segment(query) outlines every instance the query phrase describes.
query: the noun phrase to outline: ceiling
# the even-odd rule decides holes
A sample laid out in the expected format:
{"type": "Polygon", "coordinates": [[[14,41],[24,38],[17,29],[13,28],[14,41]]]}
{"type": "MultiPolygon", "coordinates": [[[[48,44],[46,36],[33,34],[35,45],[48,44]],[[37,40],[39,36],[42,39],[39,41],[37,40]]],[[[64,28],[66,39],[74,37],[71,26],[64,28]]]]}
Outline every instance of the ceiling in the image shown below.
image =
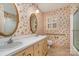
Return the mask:
{"type": "Polygon", "coordinates": [[[69,3],[39,3],[37,4],[36,4],[42,13],[43,12],[47,12],[52,10],[53,9],[59,8],[66,5],[69,5],[69,3]]]}

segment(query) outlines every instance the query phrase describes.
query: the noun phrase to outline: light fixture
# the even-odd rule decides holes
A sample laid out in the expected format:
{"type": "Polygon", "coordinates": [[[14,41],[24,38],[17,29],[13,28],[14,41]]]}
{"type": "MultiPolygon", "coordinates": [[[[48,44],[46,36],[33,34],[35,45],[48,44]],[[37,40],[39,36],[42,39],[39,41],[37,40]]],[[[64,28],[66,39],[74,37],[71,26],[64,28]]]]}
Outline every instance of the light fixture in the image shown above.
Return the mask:
{"type": "Polygon", "coordinates": [[[36,13],[39,13],[39,10],[37,8],[36,13]]]}
{"type": "Polygon", "coordinates": [[[36,7],[35,13],[40,13],[38,6],[38,4],[36,4],[32,3],[33,6],[36,7]]]}
{"type": "Polygon", "coordinates": [[[35,4],[37,9],[36,8],[36,13],[40,13],[38,6],[38,4],[35,4]]]}

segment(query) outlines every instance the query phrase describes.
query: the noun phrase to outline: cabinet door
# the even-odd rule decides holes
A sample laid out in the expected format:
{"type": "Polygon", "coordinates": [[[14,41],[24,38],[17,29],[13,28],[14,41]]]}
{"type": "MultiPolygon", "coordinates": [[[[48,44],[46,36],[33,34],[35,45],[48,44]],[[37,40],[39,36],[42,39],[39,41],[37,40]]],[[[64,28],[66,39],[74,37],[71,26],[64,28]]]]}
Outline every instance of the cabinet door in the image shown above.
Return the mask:
{"type": "Polygon", "coordinates": [[[29,47],[25,50],[25,55],[28,56],[33,56],[33,46],[29,47]]]}
{"type": "Polygon", "coordinates": [[[34,45],[34,56],[39,56],[39,44],[37,43],[35,44],[34,45]]]}
{"type": "Polygon", "coordinates": [[[44,43],[44,40],[43,40],[39,42],[39,56],[43,56],[44,54],[43,55],[43,51],[44,45],[43,47],[44,43]]]}
{"type": "Polygon", "coordinates": [[[19,52],[13,55],[14,56],[25,56],[25,50],[20,52],[19,52]]]}
{"type": "Polygon", "coordinates": [[[37,56],[41,56],[46,55],[47,51],[48,51],[47,40],[44,40],[40,41],[40,42],[35,44],[34,47],[34,55],[37,56]]]}
{"type": "Polygon", "coordinates": [[[47,40],[44,40],[43,49],[43,54],[46,55],[48,51],[48,47],[47,40]]]}

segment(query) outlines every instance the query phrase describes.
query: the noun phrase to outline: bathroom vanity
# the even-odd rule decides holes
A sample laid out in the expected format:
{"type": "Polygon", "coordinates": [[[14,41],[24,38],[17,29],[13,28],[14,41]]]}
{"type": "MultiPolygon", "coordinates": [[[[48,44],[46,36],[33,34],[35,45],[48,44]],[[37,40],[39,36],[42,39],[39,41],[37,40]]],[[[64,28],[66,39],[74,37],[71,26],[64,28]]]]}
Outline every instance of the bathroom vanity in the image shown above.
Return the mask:
{"type": "Polygon", "coordinates": [[[30,46],[19,52],[13,55],[16,56],[14,55],[19,56],[34,56],[32,55],[37,56],[41,56],[46,55],[47,51],[47,41],[46,40],[42,40],[42,41],[36,43],[30,46]]]}
{"type": "MultiPolygon", "coordinates": [[[[39,55],[37,56],[43,55],[41,56],[46,55],[48,49],[47,44],[47,37],[42,35],[33,35],[31,34],[30,36],[24,35],[26,36],[21,37],[22,35],[18,37],[8,38],[1,38],[0,41],[0,57],[1,55],[4,56],[34,56],[39,55]],[[2,43],[1,41],[2,39],[2,43]]],[[[18,27],[19,19],[18,9],[17,8],[15,4],[1,4],[2,8],[5,8],[0,10],[2,13],[1,15],[4,17],[0,20],[1,23],[0,24],[1,25],[0,27],[1,31],[0,29],[0,35],[4,37],[6,37],[17,36],[13,33],[15,33],[18,27]],[[5,24],[4,22],[5,20],[5,24]]],[[[29,19],[30,21],[30,29],[33,34],[36,33],[37,27],[37,18],[35,13],[31,14],[29,19]]]]}
{"type": "Polygon", "coordinates": [[[46,55],[48,50],[47,41],[47,37],[42,35],[37,35],[39,36],[32,36],[20,38],[22,37],[19,38],[16,38],[16,40],[14,39],[15,42],[21,42],[23,43],[18,46],[13,48],[4,49],[0,49],[0,57],[1,55],[4,56],[42,56],[46,55]]]}

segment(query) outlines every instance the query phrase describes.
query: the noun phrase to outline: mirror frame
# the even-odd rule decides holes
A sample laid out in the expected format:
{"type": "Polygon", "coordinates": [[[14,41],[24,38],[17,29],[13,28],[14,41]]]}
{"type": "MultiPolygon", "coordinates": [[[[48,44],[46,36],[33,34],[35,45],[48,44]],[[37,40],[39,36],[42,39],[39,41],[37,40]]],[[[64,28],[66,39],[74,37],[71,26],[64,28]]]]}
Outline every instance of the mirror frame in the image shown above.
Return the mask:
{"type": "Polygon", "coordinates": [[[35,33],[37,30],[38,23],[37,22],[37,18],[35,13],[32,13],[30,16],[30,29],[32,33],[35,33]],[[37,26],[36,24],[36,30],[34,32],[32,27],[31,24],[31,17],[33,14],[36,18],[36,22],[37,26]]]}
{"type": "Polygon", "coordinates": [[[15,7],[17,14],[17,21],[16,19],[17,23],[16,26],[13,32],[7,35],[5,33],[1,32],[0,33],[1,36],[6,36],[4,37],[11,36],[16,32],[16,31],[18,27],[19,21],[19,13],[17,7],[15,3],[11,3],[13,7],[14,6],[15,7]]]}

